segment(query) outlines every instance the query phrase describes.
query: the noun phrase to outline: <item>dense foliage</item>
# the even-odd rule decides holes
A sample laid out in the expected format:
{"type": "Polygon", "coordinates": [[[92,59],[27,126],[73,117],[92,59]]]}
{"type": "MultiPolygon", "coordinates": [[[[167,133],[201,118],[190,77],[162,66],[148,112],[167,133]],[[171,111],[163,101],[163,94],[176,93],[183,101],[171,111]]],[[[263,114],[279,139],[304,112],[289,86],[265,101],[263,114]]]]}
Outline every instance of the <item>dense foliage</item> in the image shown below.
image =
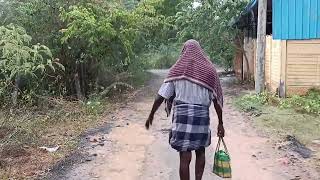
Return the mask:
{"type": "Polygon", "coordinates": [[[26,32],[23,28],[15,26],[11,24],[7,26],[0,26],[0,54],[1,58],[0,65],[0,97],[4,99],[9,96],[10,96],[9,92],[14,91],[13,101],[16,105],[17,97],[17,93],[21,92],[23,95],[27,95],[26,98],[31,99],[30,95],[38,91],[38,87],[44,84],[43,79],[47,77],[51,72],[55,72],[57,67],[60,69],[64,70],[64,66],[60,64],[56,59],[54,62],[52,54],[49,48],[43,45],[39,44],[34,45],[30,46],[31,38],[26,32]],[[25,91],[23,91],[23,84],[26,86],[25,91]],[[21,81],[26,81],[23,83],[21,81]]]}
{"type": "Polygon", "coordinates": [[[180,46],[182,42],[190,38],[198,39],[214,61],[230,68],[235,48],[232,42],[237,32],[228,26],[229,21],[240,12],[244,5],[244,1],[211,0],[199,1],[197,7],[192,0],[183,1],[179,0],[145,0],[141,1],[133,0],[118,1],[114,0],[71,0],[67,1],[59,0],[3,0],[0,4],[0,24],[2,33],[16,33],[16,35],[9,36],[5,34],[1,35],[2,62],[1,67],[1,100],[8,103],[7,99],[14,95],[14,99],[21,99],[24,93],[34,102],[34,98],[45,95],[70,97],[85,100],[92,94],[103,94],[110,89],[110,85],[132,87],[125,83],[132,82],[132,78],[140,76],[145,68],[166,68],[171,66],[178,56],[180,46]]]}
{"type": "Polygon", "coordinates": [[[32,92],[36,95],[43,95],[47,94],[67,96],[71,97],[75,96],[79,99],[84,99],[93,93],[105,92],[109,85],[122,81],[127,82],[130,77],[143,70],[145,64],[139,56],[151,48],[155,48],[163,44],[167,44],[170,33],[173,29],[169,22],[169,16],[176,13],[167,9],[165,5],[173,1],[161,0],[152,0],[140,2],[136,1],[101,1],[87,0],[75,1],[49,0],[30,0],[24,1],[14,0],[10,1],[6,0],[0,4],[1,26],[1,46],[2,54],[1,73],[3,77],[1,88],[1,98],[9,98],[17,86],[18,95],[21,90],[33,91],[31,87],[36,87],[37,92],[32,92]],[[58,65],[60,71],[56,71],[54,64],[58,65]],[[15,84],[19,80],[20,84],[15,84]],[[28,44],[36,44],[31,46],[28,44]]]}

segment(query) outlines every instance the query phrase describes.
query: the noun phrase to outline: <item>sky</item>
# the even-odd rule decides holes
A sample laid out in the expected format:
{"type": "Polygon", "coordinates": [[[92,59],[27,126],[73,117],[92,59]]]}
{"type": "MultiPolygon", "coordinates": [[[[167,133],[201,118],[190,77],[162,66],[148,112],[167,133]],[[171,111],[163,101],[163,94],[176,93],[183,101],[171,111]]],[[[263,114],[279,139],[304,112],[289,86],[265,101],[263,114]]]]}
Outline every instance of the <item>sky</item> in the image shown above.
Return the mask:
{"type": "Polygon", "coordinates": [[[196,8],[200,6],[202,4],[199,2],[195,1],[193,4],[193,8],[196,8]]]}

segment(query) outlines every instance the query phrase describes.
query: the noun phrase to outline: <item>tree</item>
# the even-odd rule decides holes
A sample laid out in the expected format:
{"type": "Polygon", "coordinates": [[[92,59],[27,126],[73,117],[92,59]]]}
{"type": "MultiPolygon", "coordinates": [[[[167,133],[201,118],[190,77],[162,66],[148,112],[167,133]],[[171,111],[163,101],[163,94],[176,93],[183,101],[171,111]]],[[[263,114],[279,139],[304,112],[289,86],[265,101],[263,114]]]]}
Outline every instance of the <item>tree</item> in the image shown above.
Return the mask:
{"type": "Polygon", "coordinates": [[[77,93],[79,98],[87,95],[94,90],[102,88],[102,90],[114,82],[107,80],[105,76],[112,76],[112,74],[117,74],[130,73],[130,66],[141,63],[136,57],[151,47],[157,47],[162,43],[168,41],[166,30],[169,25],[166,16],[160,13],[164,9],[163,4],[163,0],[150,0],[141,2],[132,10],[128,10],[121,6],[106,4],[98,4],[86,3],[79,5],[70,7],[61,11],[61,19],[66,25],[62,30],[62,41],[63,45],[69,47],[64,53],[71,57],[71,61],[65,62],[70,65],[69,76],[73,77],[77,93]],[[105,77],[101,78],[102,74],[105,77]]]}
{"type": "Polygon", "coordinates": [[[206,51],[216,64],[217,63],[223,65],[225,69],[229,69],[232,67],[232,63],[236,48],[233,41],[239,32],[235,29],[234,29],[229,25],[232,18],[237,16],[240,14],[247,2],[246,0],[239,1],[229,0],[222,0],[218,1],[208,0],[202,0],[197,8],[193,7],[194,1],[185,1],[179,4],[179,9],[181,10],[177,13],[176,20],[176,25],[178,29],[178,36],[181,41],[184,41],[190,38],[194,38],[200,41],[200,42],[204,47],[206,51]]]}
{"type": "Polygon", "coordinates": [[[13,104],[16,105],[17,101],[18,92],[21,91],[21,87],[20,79],[25,78],[28,83],[24,83],[28,85],[26,91],[29,91],[38,86],[38,83],[41,83],[40,79],[47,75],[46,72],[47,69],[54,71],[57,69],[53,66],[55,65],[64,70],[64,68],[58,61],[53,61],[53,57],[51,52],[49,48],[43,45],[38,44],[31,46],[29,46],[32,38],[26,34],[26,31],[22,28],[11,24],[7,26],[0,26],[0,58],[1,56],[0,65],[0,85],[0,97],[5,98],[12,93],[13,95],[13,104]]]}
{"type": "Polygon", "coordinates": [[[257,40],[257,45],[256,64],[256,70],[255,89],[257,94],[261,94],[264,90],[265,76],[265,56],[266,38],[267,10],[267,0],[259,0],[258,7],[258,21],[257,40]]]}
{"type": "Polygon", "coordinates": [[[58,78],[49,76],[45,76],[40,89],[46,89],[49,95],[76,96],[80,99],[84,99],[94,93],[98,93],[107,89],[108,86],[118,81],[125,81],[133,74],[137,71],[141,71],[145,63],[138,57],[149,51],[168,44],[175,40],[177,30],[174,25],[177,11],[177,5],[184,1],[176,0],[146,0],[142,1],[132,0],[66,0],[4,0],[0,5],[1,25],[5,26],[12,23],[20,27],[24,27],[26,33],[31,37],[29,42],[23,46],[30,44],[45,44],[53,55],[65,68],[65,72],[59,74],[58,78]]]}

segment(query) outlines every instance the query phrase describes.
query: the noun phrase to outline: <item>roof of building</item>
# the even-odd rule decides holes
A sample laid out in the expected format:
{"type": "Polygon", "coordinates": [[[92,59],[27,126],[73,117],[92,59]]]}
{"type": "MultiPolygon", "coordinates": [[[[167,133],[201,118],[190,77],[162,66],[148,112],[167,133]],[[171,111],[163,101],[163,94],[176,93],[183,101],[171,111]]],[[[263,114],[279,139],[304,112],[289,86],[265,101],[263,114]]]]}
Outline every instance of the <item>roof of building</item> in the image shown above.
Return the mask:
{"type": "MultiPolygon", "coordinates": [[[[254,19],[258,20],[257,19],[258,9],[258,0],[251,0],[239,16],[232,19],[230,23],[231,26],[241,28],[247,26],[248,22],[247,19],[253,15],[254,15],[254,19]]],[[[271,11],[272,9],[272,0],[267,0],[268,2],[268,10],[271,11]]]]}

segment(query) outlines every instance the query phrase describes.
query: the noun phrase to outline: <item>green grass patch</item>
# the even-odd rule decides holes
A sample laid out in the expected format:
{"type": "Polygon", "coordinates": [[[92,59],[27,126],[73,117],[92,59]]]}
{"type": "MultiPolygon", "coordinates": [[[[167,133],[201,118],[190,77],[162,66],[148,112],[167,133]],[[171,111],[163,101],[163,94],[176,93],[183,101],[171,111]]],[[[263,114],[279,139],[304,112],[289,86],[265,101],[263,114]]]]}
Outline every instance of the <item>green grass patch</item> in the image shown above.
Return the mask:
{"type": "Polygon", "coordinates": [[[260,111],[262,107],[262,106],[267,105],[275,106],[282,109],[292,109],[300,113],[312,114],[315,115],[319,116],[320,114],[320,90],[312,89],[304,96],[301,96],[295,95],[291,97],[283,99],[279,98],[272,94],[266,92],[259,95],[253,94],[248,94],[241,97],[237,98],[235,102],[236,106],[243,110],[248,112],[257,110],[260,111]]]}
{"type": "Polygon", "coordinates": [[[261,95],[252,94],[248,94],[237,98],[234,103],[236,107],[244,111],[253,115],[254,123],[262,130],[269,133],[276,135],[291,135],[295,136],[298,140],[305,144],[310,144],[313,140],[320,139],[320,92],[316,90],[312,90],[305,96],[295,96],[285,99],[278,98],[271,94],[266,93],[262,93],[261,95]]]}
{"type": "Polygon", "coordinates": [[[320,90],[316,89],[311,89],[307,94],[306,96],[296,96],[298,95],[293,96],[290,98],[285,99],[280,102],[280,107],[288,109],[288,108],[292,108],[299,112],[315,114],[320,115],[320,90]]]}
{"type": "Polygon", "coordinates": [[[263,112],[262,111],[264,106],[267,102],[267,96],[266,94],[258,95],[252,94],[248,94],[246,95],[245,95],[236,99],[235,102],[236,107],[237,107],[246,112],[250,112],[255,114],[263,112]]]}
{"type": "Polygon", "coordinates": [[[316,139],[320,139],[320,117],[312,115],[306,114],[298,113],[294,110],[290,109],[280,109],[276,107],[272,106],[264,106],[263,110],[260,116],[254,117],[254,122],[260,129],[272,134],[277,135],[282,137],[288,135],[292,135],[296,137],[300,142],[307,145],[311,144],[312,141],[316,139]]]}

